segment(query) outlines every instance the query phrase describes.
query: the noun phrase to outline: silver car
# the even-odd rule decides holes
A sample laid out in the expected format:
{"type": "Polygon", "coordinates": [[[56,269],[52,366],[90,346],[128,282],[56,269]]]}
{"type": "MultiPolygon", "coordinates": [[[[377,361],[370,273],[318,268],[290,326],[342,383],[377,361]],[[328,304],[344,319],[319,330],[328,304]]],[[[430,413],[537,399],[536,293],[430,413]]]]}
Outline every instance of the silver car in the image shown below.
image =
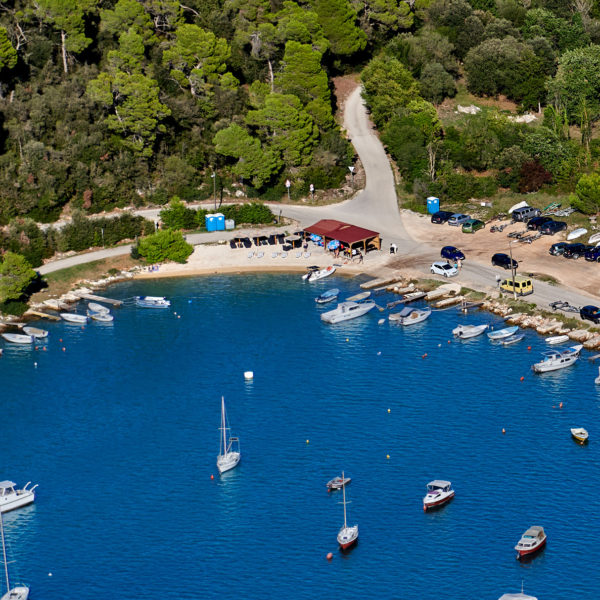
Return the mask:
{"type": "Polygon", "coordinates": [[[450,263],[442,261],[438,261],[431,264],[430,270],[432,274],[438,274],[448,278],[454,276],[458,275],[458,268],[450,263]]]}
{"type": "Polygon", "coordinates": [[[448,221],[448,225],[455,226],[460,226],[467,221],[471,219],[472,218],[468,215],[463,214],[459,213],[456,213],[452,215],[448,221]]]}

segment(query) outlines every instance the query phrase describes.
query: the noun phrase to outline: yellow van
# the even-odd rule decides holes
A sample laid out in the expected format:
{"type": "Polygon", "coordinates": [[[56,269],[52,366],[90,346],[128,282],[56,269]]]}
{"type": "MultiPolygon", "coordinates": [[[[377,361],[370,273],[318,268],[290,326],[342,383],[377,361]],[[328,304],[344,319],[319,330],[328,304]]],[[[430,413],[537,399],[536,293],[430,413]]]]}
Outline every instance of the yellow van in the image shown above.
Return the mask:
{"type": "Polygon", "coordinates": [[[520,275],[516,275],[514,279],[514,290],[513,287],[513,281],[512,276],[501,281],[500,285],[500,289],[505,292],[510,293],[516,292],[517,295],[521,296],[528,295],[533,293],[533,283],[531,278],[520,275]]]}

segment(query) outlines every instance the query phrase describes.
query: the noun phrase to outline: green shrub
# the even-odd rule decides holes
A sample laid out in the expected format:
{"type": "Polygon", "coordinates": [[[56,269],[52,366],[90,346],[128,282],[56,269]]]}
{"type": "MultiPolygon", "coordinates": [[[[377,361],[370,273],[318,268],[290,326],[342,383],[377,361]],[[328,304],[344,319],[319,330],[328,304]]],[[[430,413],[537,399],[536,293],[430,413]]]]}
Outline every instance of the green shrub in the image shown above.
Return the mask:
{"type": "Polygon", "coordinates": [[[193,251],[193,247],[186,242],[181,232],[169,229],[158,231],[140,240],[137,249],[138,254],[149,263],[154,263],[166,261],[171,261],[181,263],[185,263],[193,251]]]}
{"type": "Polygon", "coordinates": [[[22,301],[16,300],[12,300],[0,304],[0,313],[17,316],[22,316],[26,312],[29,307],[27,303],[22,301]]]}
{"type": "Polygon", "coordinates": [[[160,218],[164,226],[167,228],[180,230],[185,228],[185,230],[194,229],[197,223],[197,216],[196,211],[185,206],[185,205],[176,195],[170,202],[169,207],[160,211],[160,218]]]}

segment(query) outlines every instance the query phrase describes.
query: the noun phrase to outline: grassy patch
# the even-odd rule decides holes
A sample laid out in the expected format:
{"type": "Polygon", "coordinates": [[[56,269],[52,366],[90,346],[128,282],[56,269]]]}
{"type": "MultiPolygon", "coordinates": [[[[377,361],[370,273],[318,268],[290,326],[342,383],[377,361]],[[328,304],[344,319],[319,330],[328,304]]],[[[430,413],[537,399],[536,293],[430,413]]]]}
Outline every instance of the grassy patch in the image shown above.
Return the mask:
{"type": "Polygon", "coordinates": [[[460,295],[468,296],[469,301],[481,301],[487,298],[487,294],[484,292],[482,292],[465,287],[462,287],[460,291],[460,295]]]}
{"type": "Polygon", "coordinates": [[[550,275],[542,273],[530,273],[529,275],[540,281],[546,282],[550,284],[551,285],[558,285],[559,281],[554,277],[550,275]]]}

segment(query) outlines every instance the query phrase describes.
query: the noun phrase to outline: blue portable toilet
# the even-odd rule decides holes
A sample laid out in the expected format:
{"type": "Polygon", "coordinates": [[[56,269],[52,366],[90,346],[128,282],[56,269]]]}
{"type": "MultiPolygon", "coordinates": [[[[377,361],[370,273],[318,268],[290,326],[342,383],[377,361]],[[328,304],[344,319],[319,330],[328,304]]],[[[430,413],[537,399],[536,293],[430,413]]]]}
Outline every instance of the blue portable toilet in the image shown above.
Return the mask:
{"type": "Polygon", "coordinates": [[[217,219],[215,214],[206,214],[205,219],[206,230],[210,232],[218,230],[217,229],[217,219]]]}
{"type": "Polygon", "coordinates": [[[433,214],[439,211],[440,210],[439,203],[439,198],[435,197],[428,197],[427,200],[427,209],[429,214],[433,214]]]}
{"type": "Polygon", "coordinates": [[[216,230],[219,231],[224,231],[225,229],[225,218],[223,214],[221,213],[216,213],[213,215],[216,219],[216,230]]]}

